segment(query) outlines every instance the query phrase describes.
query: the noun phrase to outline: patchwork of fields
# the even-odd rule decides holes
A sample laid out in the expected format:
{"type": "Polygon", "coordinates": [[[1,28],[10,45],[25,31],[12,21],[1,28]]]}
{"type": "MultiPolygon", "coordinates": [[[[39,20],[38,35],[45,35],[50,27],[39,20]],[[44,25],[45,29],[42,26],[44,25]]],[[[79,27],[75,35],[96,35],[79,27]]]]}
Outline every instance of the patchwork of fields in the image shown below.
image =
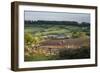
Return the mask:
{"type": "MultiPolygon", "coordinates": [[[[30,24],[25,23],[24,32],[24,41],[25,39],[24,45],[25,49],[24,60],[27,61],[34,61],[49,60],[53,60],[70,59],[79,59],[90,58],[90,24],[85,23],[81,24],[75,23],[73,21],[73,24],[62,24],[64,23],[56,24],[59,22],[50,22],[46,24],[46,22],[40,21],[42,22],[36,21],[38,22],[34,22],[30,24]]],[[[70,23],[72,23],[71,21],[70,23]]]]}

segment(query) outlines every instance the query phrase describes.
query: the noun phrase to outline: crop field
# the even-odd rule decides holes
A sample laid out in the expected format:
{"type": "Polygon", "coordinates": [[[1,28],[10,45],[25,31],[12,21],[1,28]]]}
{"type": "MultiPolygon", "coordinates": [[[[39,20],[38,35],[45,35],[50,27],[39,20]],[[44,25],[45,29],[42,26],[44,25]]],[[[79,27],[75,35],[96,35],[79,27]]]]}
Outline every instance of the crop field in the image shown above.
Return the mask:
{"type": "Polygon", "coordinates": [[[90,58],[90,24],[88,23],[81,23],[73,22],[57,21],[59,22],[55,21],[37,21],[35,22],[25,21],[24,32],[24,61],[38,61],[51,60],[55,60],[72,59],[83,59],[90,58]]]}

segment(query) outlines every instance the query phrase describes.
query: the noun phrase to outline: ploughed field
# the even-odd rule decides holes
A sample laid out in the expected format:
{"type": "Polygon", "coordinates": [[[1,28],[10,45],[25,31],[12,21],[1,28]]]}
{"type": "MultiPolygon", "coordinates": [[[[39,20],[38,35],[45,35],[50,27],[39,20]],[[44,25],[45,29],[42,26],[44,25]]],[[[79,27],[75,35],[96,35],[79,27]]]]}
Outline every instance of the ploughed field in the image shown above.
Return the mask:
{"type": "Polygon", "coordinates": [[[27,61],[37,61],[52,60],[56,60],[73,59],[83,59],[90,58],[90,27],[85,25],[86,26],[74,25],[75,26],[71,25],[64,25],[66,24],[59,25],[55,24],[57,25],[52,24],[54,25],[48,24],[26,24],[24,30],[25,30],[24,33],[24,49],[25,47],[24,60],[27,61]]]}

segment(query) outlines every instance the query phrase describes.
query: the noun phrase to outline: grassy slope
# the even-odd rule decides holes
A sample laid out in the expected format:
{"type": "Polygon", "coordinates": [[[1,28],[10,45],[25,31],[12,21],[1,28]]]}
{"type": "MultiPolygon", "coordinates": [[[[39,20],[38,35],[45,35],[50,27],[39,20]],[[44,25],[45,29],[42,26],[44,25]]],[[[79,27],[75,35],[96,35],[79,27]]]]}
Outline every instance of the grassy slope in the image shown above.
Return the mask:
{"type": "Polygon", "coordinates": [[[51,34],[71,34],[73,32],[84,32],[84,30],[86,34],[88,31],[89,33],[89,29],[86,27],[70,26],[62,25],[40,25],[42,26],[38,25],[34,25],[31,27],[25,27],[25,33],[28,32],[29,33],[33,33],[34,36],[34,33],[38,33],[38,32],[44,35],[51,34]],[[87,29],[87,32],[86,31],[87,29]]]}

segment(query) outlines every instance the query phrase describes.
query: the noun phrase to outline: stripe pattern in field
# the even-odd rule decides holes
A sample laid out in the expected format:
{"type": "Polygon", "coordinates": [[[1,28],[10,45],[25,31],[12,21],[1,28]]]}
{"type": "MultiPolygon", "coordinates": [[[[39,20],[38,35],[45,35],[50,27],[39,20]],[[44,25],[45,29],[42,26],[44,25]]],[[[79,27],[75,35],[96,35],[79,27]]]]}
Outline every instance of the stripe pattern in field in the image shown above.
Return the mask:
{"type": "Polygon", "coordinates": [[[60,48],[70,48],[75,49],[80,48],[84,46],[88,46],[89,48],[89,40],[90,39],[86,40],[79,38],[75,38],[77,39],[70,39],[56,40],[49,40],[45,41],[40,44],[40,47],[45,48],[59,49],[60,48]]]}

